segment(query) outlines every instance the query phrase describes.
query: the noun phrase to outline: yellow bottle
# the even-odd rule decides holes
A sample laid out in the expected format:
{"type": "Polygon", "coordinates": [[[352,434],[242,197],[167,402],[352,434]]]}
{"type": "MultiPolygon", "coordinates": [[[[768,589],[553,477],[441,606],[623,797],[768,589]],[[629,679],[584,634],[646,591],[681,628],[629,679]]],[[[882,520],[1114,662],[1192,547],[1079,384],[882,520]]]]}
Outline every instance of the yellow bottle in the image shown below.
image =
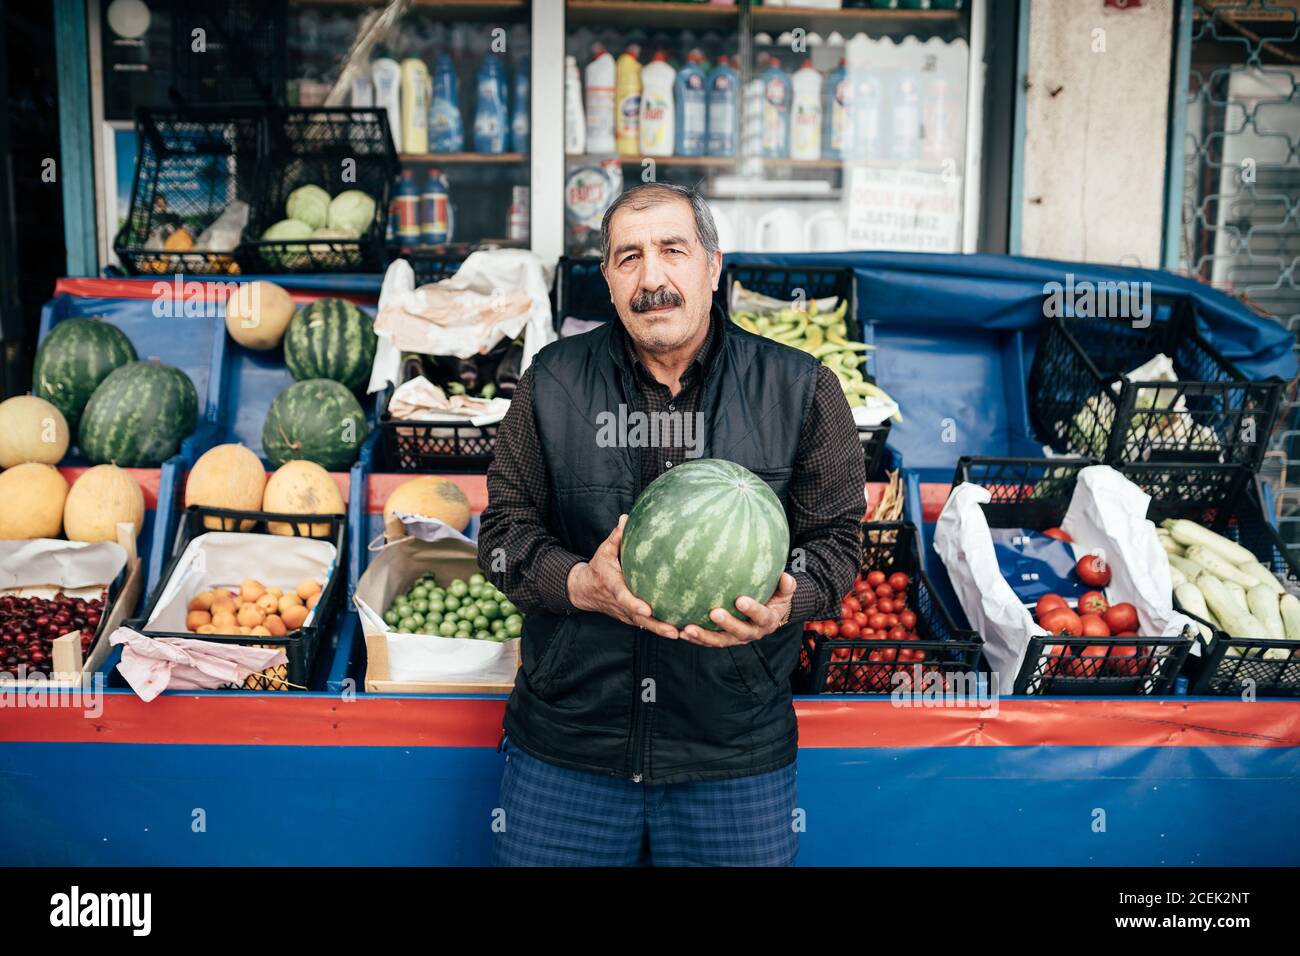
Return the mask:
{"type": "Polygon", "coordinates": [[[408,58],[401,64],[401,83],[402,121],[401,138],[403,152],[409,154],[422,154],[428,152],[428,117],[430,78],[426,65],[420,59],[408,58]]]}
{"type": "Polygon", "coordinates": [[[631,44],[617,60],[616,87],[616,144],[619,155],[635,156],[640,154],[639,134],[640,102],[642,86],[638,44],[631,44]]]}

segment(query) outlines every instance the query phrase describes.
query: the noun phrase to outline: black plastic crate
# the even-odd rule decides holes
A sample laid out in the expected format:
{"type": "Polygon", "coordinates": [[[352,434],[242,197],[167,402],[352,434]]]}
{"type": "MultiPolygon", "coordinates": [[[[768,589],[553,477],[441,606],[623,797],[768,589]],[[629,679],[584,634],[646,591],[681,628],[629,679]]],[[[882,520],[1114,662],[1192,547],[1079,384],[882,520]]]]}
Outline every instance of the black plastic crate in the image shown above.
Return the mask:
{"type": "Polygon", "coordinates": [[[886,444],[891,430],[892,424],[889,419],[880,424],[873,426],[858,426],[858,432],[859,440],[863,448],[865,469],[866,480],[875,480],[883,478],[881,466],[886,444]]]}
{"type": "Polygon", "coordinates": [[[799,693],[890,694],[901,687],[922,691],[926,683],[941,679],[944,689],[958,690],[957,679],[971,681],[964,689],[974,694],[983,642],[975,632],[956,628],[922,568],[917,527],[909,522],[875,523],[863,523],[862,573],[879,570],[889,575],[898,570],[910,576],[907,605],[916,615],[919,640],[850,639],[823,637],[806,629],[794,686],[799,693]],[[905,651],[911,659],[898,659],[905,651]],[[941,678],[926,677],[937,673],[941,678]]]}
{"type": "Polygon", "coordinates": [[[861,329],[857,320],[856,282],[854,270],[846,267],[733,265],[725,266],[716,296],[718,303],[729,315],[732,285],[739,282],[745,289],[776,299],[794,302],[834,297],[847,302],[845,320],[851,336],[861,341],[861,329]]]}
{"type": "Polygon", "coordinates": [[[259,161],[263,111],[257,108],[194,108],[183,110],[138,110],[136,124],[138,151],[128,215],[114,239],[114,250],[125,270],[134,275],[186,274],[229,276],[239,274],[238,248],[217,252],[197,248],[165,248],[169,243],[175,247],[182,228],[196,243],[204,230],[220,217],[230,202],[241,201],[252,206],[259,161]]]}
{"type": "MultiPolygon", "coordinates": [[[[1192,638],[1138,637],[1031,637],[1013,689],[1014,694],[1115,695],[1169,695],[1193,644],[1192,638]],[[1085,657],[1082,652],[1089,647],[1103,648],[1105,656],[1085,657]]],[[[1093,458],[1044,459],[963,457],[958,463],[952,485],[970,482],[988,490],[991,500],[982,506],[990,527],[1041,530],[1059,526],[1068,509],[1080,470],[1099,463],[1093,458]]],[[[1180,486],[1170,473],[1186,467],[1169,464],[1144,464],[1131,466],[1140,477],[1128,476],[1140,485],[1169,490],[1180,486]]],[[[1153,500],[1147,513],[1156,521],[1196,506],[1173,500],[1153,500]]],[[[1231,487],[1238,487],[1244,468],[1232,466],[1192,466],[1188,480],[1194,482],[1196,474],[1218,469],[1227,475],[1231,487]]]]}
{"type": "Polygon", "coordinates": [[[284,102],[286,84],[287,0],[171,0],[172,65],[175,91],[182,102],[190,104],[270,104],[284,102]]]}
{"type": "Polygon", "coordinates": [[[385,244],[390,195],[400,168],[385,109],[308,108],[298,109],[278,108],[266,113],[264,145],[251,212],[240,254],[241,266],[248,275],[300,272],[383,272],[386,263],[385,244]],[[334,198],[345,190],[359,190],[374,199],[375,211],[368,228],[359,239],[261,240],[264,230],[286,218],[285,201],[296,188],[310,184],[322,187],[334,198]]]}
{"type": "Polygon", "coordinates": [[[416,288],[452,278],[463,264],[465,257],[416,252],[411,252],[402,256],[409,262],[414,273],[416,288]]]}
{"type": "Polygon", "coordinates": [[[390,418],[387,408],[393,392],[391,385],[382,395],[378,420],[386,470],[400,472],[485,474],[492,461],[497,425],[474,426],[469,424],[407,421],[390,418]]]}
{"type": "Polygon", "coordinates": [[[559,260],[553,285],[552,302],[553,322],[558,333],[565,318],[570,317],[586,321],[606,322],[616,315],[607,283],[600,269],[601,260],[597,257],[564,257],[559,260]]]}
{"type": "Polygon", "coordinates": [[[1048,320],[1039,339],[1028,382],[1030,417],[1039,436],[1056,451],[1099,458],[1110,464],[1145,461],[1167,461],[1242,464],[1258,470],[1285,386],[1280,380],[1252,382],[1199,333],[1192,301],[1180,298],[1157,300],[1145,319],[1057,317],[1048,320]],[[1162,352],[1171,359],[1179,382],[1130,382],[1123,376],[1162,352]],[[1158,399],[1161,407],[1139,408],[1142,398],[1158,399]]]}
{"type": "MultiPolygon", "coordinates": [[[[253,674],[242,686],[247,689],[281,691],[308,687],[320,642],[337,615],[346,587],[344,576],[346,564],[345,540],[347,519],[345,515],[311,515],[250,512],[191,505],[182,512],[171,556],[141,618],[127,625],[148,636],[194,639],[234,645],[283,647],[288,658],[283,675],[253,674]],[[152,615],[186,548],[193,539],[212,530],[203,523],[209,518],[223,519],[223,527],[240,528],[240,533],[270,535],[266,525],[272,522],[288,522],[295,536],[309,536],[312,525],[326,525],[329,534],[311,536],[329,540],[336,548],[335,563],[324,584],[311,623],[281,637],[237,635],[200,635],[190,632],[166,632],[147,629],[145,623],[152,615]],[[247,522],[252,522],[251,527],[241,528],[247,522]]],[[[271,543],[283,537],[274,535],[271,543]]]]}

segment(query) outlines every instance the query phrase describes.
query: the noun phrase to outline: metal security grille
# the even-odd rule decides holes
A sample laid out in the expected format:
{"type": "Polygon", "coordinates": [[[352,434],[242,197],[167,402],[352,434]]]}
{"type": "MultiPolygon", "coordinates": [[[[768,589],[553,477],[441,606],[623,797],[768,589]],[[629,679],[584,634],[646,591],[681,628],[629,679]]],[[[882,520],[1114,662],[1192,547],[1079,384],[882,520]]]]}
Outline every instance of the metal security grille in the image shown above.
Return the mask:
{"type": "MultiPolygon", "coordinates": [[[[1191,25],[1191,56],[1185,124],[1182,226],[1179,255],[1181,269],[1228,292],[1300,335],[1300,0],[1195,0],[1191,25]]],[[[1300,404],[1294,381],[1287,388],[1283,413],[1271,437],[1262,472],[1277,491],[1275,503],[1284,539],[1293,550],[1300,550],[1300,404]]]]}

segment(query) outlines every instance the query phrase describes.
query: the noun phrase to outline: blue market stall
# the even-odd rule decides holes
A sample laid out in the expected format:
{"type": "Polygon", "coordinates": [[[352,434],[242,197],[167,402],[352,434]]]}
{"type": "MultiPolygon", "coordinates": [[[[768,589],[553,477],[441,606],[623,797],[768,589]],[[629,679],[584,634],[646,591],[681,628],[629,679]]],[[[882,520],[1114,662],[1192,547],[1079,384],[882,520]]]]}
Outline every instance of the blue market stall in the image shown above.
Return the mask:
{"type": "MultiPolygon", "coordinates": [[[[499,695],[395,695],[364,692],[365,653],[351,601],[386,494],[400,478],[385,473],[372,436],[351,472],[334,476],[348,501],[347,602],[328,632],[308,692],[168,692],[146,705],[126,688],[100,687],[73,706],[35,694],[13,694],[0,709],[0,863],[96,865],[385,864],[486,864],[503,756],[496,750],[505,698],[499,695]]],[[[799,797],[804,816],[800,864],[963,865],[1275,865],[1300,863],[1300,824],[1289,814],[1243,814],[1243,808],[1293,806],[1300,797],[1300,700],[1193,697],[1178,693],[1165,697],[1016,697],[898,701],[882,695],[820,695],[795,699],[800,722],[799,797]]],[[[879,347],[872,371],[905,411],[888,440],[906,478],[908,519],[932,526],[960,455],[1041,455],[1026,387],[1050,283],[1136,282],[1152,294],[1190,298],[1202,333],[1252,379],[1296,376],[1290,333],[1211,289],[1165,273],[999,257],[860,253],[811,257],[728,256],[728,263],[851,267],[864,340],[879,347]]],[[[225,337],[219,310],[205,307],[224,291],[195,284],[193,315],[156,315],[162,289],[150,280],[75,280],[60,282],[42,327],[75,315],[98,315],[128,329],[142,356],[156,354],[186,369],[199,387],[202,422],[192,441],[159,470],[146,556],[151,590],[171,549],[186,472],[203,449],[227,440],[258,446],[261,415],[286,378],[273,353],[254,357],[225,337]]],[[[342,293],[364,304],[375,300],[376,278],[294,281],[295,300],[342,293]]],[[[455,476],[478,511],[487,499],[482,476],[455,476]]]]}

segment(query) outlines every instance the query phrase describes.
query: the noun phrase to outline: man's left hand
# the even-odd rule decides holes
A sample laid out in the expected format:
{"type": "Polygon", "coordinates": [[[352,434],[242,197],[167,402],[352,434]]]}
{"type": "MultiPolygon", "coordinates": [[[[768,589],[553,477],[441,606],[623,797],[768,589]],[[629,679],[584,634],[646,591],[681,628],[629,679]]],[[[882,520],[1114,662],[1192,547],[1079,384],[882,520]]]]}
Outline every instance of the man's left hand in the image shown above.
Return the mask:
{"type": "Polygon", "coordinates": [[[743,595],[736,602],[736,608],[747,617],[748,622],[721,608],[712,609],[710,618],[720,627],[721,631],[709,631],[692,624],[680,632],[683,639],[703,646],[724,647],[744,644],[763,638],[787,622],[789,618],[792,598],[796,588],[796,581],[790,574],[782,572],[776,592],[765,605],[743,595]]]}

